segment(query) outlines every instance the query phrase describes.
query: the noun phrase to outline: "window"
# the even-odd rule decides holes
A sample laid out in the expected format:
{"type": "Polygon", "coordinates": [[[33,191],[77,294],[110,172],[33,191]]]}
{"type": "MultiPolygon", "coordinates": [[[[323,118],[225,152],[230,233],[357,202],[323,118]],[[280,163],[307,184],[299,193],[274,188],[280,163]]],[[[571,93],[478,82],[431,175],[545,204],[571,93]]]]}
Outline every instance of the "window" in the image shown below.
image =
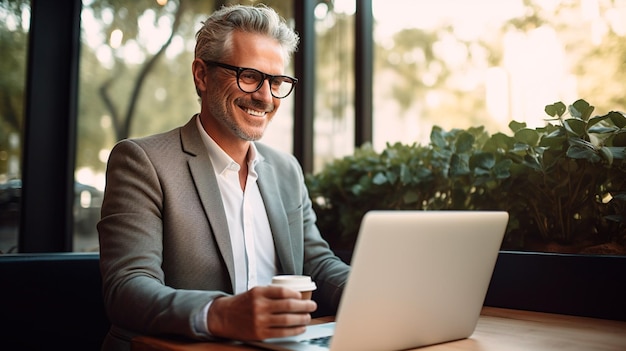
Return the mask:
{"type": "Polygon", "coordinates": [[[546,116],[544,107],[560,100],[569,105],[580,97],[597,107],[596,113],[603,114],[615,109],[624,111],[623,89],[618,87],[626,74],[622,68],[626,30],[623,19],[626,14],[626,4],[622,1],[596,0],[568,1],[477,0],[463,2],[447,0],[429,4],[407,0],[372,0],[375,21],[374,128],[374,145],[383,148],[386,141],[399,141],[428,143],[432,125],[437,125],[447,130],[483,125],[491,132],[509,132],[508,123],[512,120],[525,122],[531,127],[544,126],[546,116]],[[412,8],[408,12],[397,11],[401,8],[412,8]]]}
{"type": "Polygon", "coordinates": [[[314,130],[314,171],[320,171],[326,163],[336,158],[344,156],[353,152],[355,143],[354,134],[355,123],[354,92],[354,54],[355,50],[354,41],[354,19],[355,5],[353,1],[342,1],[326,2],[322,1],[315,7],[316,53],[315,66],[316,76],[314,130]]]}
{"type": "Polygon", "coordinates": [[[21,194],[21,165],[24,113],[23,108],[24,104],[28,38],[30,22],[30,8],[27,1],[18,1],[8,2],[2,1],[0,5],[0,49],[2,56],[0,63],[0,253],[11,253],[16,251],[19,227],[21,194]]]}
{"type": "MultiPolygon", "coordinates": [[[[81,26],[81,45],[77,152],[75,174],[77,185],[81,189],[74,206],[74,251],[92,251],[98,248],[96,225],[104,188],[104,174],[109,151],[117,141],[125,138],[142,136],[166,131],[184,124],[199,110],[199,103],[192,80],[191,65],[194,56],[195,34],[203,21],[213,10],[216,2],[200,2],[181,6],[175,1],[113,2],[92,0],[83,2],[81,26]]],[[[283,100],[279,111],[268,128],[262,141],[286,152],[292,151],[293,94],[283,100]]],[[[291,3],[281,1],[265,2],[275,8],[285,18],[291,18],[291,3]]]]}
{"type": "MultiPolygon", "coordinates": [[[[508,124],[512,121],[523,122],[530,128],[544,127],[549,116],[544,112],[545,106],[561,101],[567,106],[582,98],[595,107],[592,116],[601,116],[613,111],[626,111],[622,82],[626,77],[623,66],[626,49],[625,1],[587,0],[563,2],[508,0],[443,1],[428,3],[405,0],[373,0],[374,29],[373,122],[373,146],[382,151],[387,142],[428,145],[433,125],[448,130],[483,126],[492,135],[499,132],[513,136],[508,124]],[[413,9],[405,12],[397,9],[413,9]]],[[[560,236],[556,234],[547,239],[525,236],[510,246],[517,248],[524,240],[523,249],[568,253],[588,252],[607,254],[625,254],[623,225],[610,227],[610,239],[599,239],[591,233],[579,233],[589,237],[588,242],[545,242],[560,236]]],[[[575,230],[565,226],[568,238],[575,230]]]]}
{"type": "MultiPolygon", "coordinates": [[[[408,79],[401,66],[393,67],[389,64],[399,60],[418,63],[421,58],[419,40],[408,40],[402,42],[413,46],[407,46],[400,56],[390,54],[395,45],[393,36],[382,41],[379,36],[384,27],[383,22],[391,22],[403,23],[398,16],[405,12],[412,21],[422,26],[412,28],[396,27],[390,33],[403,34],[417,33],[426,36],[421,13],[428,13],[437,8],[438,3],[394,0],[383,1],[371,0],[374,5],[375,31],[376,39],[374,84],[375,94],[375,117],[374,143],[379,146],[391,137],[385,132],[392,125],[407,125],[405,136],[410,142],[418,138],[419,131],[429,130],[429,124],[440,124],[447,129],[449,125],[442,122],[452,121],[463,122],[470,119],[471,124],[480,123],[489,123],[490,119],[482,118],[490,115],[491,111],[519,111],[510,100],[495,100],[501,102],[506,101],[507,105],[490,104],[485,97],[479,98],[481,91],[485,94],[484,83],[478,83],[476,91],[468,90],[462,78],[473,77],[471,67],[461,66],[466,69],[456,73],[448,71],[446,77],[450,78],[450,92],[446,93],[447,88],[433,96],[425,93],[426,90],[440,91],[431,87],[440,77],[435,74],[443,69],[442,62],[426,66],[413,65],[413,68],[421,69],[422,81],[408,79]],[[415,95],[396,95],[392,92],[401,93],[405,84],[412,89],[414,84],[427,84],[424,91],[417,89],[415,95]],[[387,118],[393,119],[397,113],[407,121],[384,123],[387,118]],[[386,8],[393,9],[394,16],[390,19],[384,15],[386,8]],[[407,128],[417,123],[424,124],[419,130],[407,128]],[[459,113],[460,119],[452,119],[453,113],[459,113]],[[459,102],[461,105],[448,105],[451,101],[459,102]],[[379,98],[379,94],[385,97],[384,102],[379,98]],[[388,88],[384,89],[383,83],[389,84],[388,88]],[[459,76],[459,72],[468,74],[459,76]],[[385,63],[384,59],[392,59],[385,63]]],[[[534,255],[516,255],[519,253],[503,252],[500,256],[493,282],[501,288],[494,290],[498,298],[498,305],[505,307],[542,310],[549,312],[578,313],[579,309],[571,306],[584,306],[587,310],[598,311],[623,311],[620,296],[624,295],[621,280],[615,279],[623,269],[626,256],[606,256],[534,255]]],[[[38,63],[50,57],[38,53],[46,42],[58,39],[60,23],[71,22],[79,17],[66,8],[79,4],[81,0],[58,2],[37,1],[30,8],[28,0],[0,1],[0,49],[4,57],[0,62],[0,98],[5,99],[6,90],[16,94],[12,95],[18,101],[14,104],[8,104],[3,99],[0,102],[0,183],[4,186],[9,179],[23,177],[24,171],[28,169],[30,164],[24,160],[35,153],[46,152],[41,148],[23,149],[24,144],[31,145],[28,137],[24,137],[24,117],[13,127],[6,127],[9,116],[6,112],[10,106],[23,106],[32,107],[41,104],[41,100],[29,101],[24,93],[24,78],[27,65],[27,44],[29,31],[37,32],[36,38],[29,48],[34,53],[29,59],[38,63]],[[45,21],[46,15],[54,20],[53,27],[45,21]],[[29,27],[30,15],[37,24],[29,27]],[[12,77],[7,86],[6,77],[12,77]],[[42,27],[49,29],[40,33],[42,27]],[[8,35],[12,40],[6,41],[8,35]]],[[[570,2],[549,2],[557,7],[539,6],[547,2],[536,0],[525,5],[535,12],[537,19],[557,21],[555,26],[560,30],[577,23],[584,25],[567,40],[568,57],[574,54],[588,53],[585,59],[575,64],[568,60],[568,77],[573,76],[577,79],[577,95],[586,97],[595,105],[602,108],[622,109],[626,104],[621,94],[624,71],[610,69],[622,61],[615,61],[623,51],[624,22],[617,20],[625,17],[623,1],[601,1],[585,0],[570,2]]],[[[112,127],[107,124],[106,109],[98,99],[97,81],[87,84],[91,73],[84,68],[91,67],[95,74],[102,75],[106,67],[96,67],[97,52],[90,50],[82,53],[80,67],[80,84],[78,116],[78,139],[85,138],[87,134],[95,139],[94,143],[77,140],[78,148],[75,177],[78,183],[93,187],[100,191],[102,170],[107,151],[115,140],[112,127]],[[100,107],[84,106],[86,100],[100,107]],[[92,60],[92,62],[82,62],[82,60],[92,60]]],[[[333,110],[327,106],[333,106],[326,102],[317,102],[316,108],[325,111],[319,105],[325,106],[326,111],[338,111],[329,118],[347,118],[335,126],[324,121],[325,116],[319,116],[319,125],[314,128],[316,134],[320,132],[318,143],[327,142],[331,135],[325,128],[330,125],[336,133],[343,134],[340,138],[355,139],[351,129],[354,122],[350,121],[352,110],[361,101],[351,101],[352,89],[360,88],[351,86],[351,73],[344,73],[341,78],[330,76],[336,84],[344,84],[342,89],[335,87],[333,91],[341,91],[345,94],[340,100],[347,104],[333,110]]],[[[165,18],[172,19],[172,5],[156,5],[152,2],[137,5],[134,1],[115,2],[119,7],[114,11],[106,10],[103,5],[98,9],[99,2],[94,0],[84,2],[84,8],[93,11],[93,20],[86,14],[84,20],[102,21],[101,25],[111,26],[115,20],[124,19],[133,22],[151,11],[157,19],[156,13],[163,13],[165,18]]],[[[74,205],[80,203],[89,208],[90,203],[97,204],[98,198],[90,192],[94,189],[75,185],[70,191],[61,178],[70,176],[57,177],[48,181],[46,172],[29,172],[38,180],[42,178],[46,180],[44,186],[39,186],[37,195],[52,199],[51,204],[43,208],[50,211],[57,203],[56,195],[73,192],[74,205]],[[52,191],[60,187],[61,191],[52,191]],[[86,188],[88,193],[82,193],[86,188]]],[[[135,121],[129,130],[131,136],[142,135],[169,128],[180,123],[188,118],[194,110],[174,109],[163,119],[156,119],[139,112],[135,121]],[[168,121],[176,118],[182,118],[177,121],[168,121]]],[[[65,230],[43,230],[30,231],[19,240],[29,244],[28,252],[46,251],[55,252],[66,250],[65,242],[60,250],[56,242],[52,242],[47,238],[54,237],[54,241],[65,241],[65,230]]],[[[4,253],[15,250],[19,210],[19,206],[13,206],[15,215],[3,216],[8,212],[0,211],[0,250],[4,253]]],[[[318,63],[318,69],[327,63],[337,65],[328,70],[325,74],[319,73],[318,92],[324,89],[324,81],[330,72],[339,74],[341,68],[352,72],[350,60],[363,58],[352,57],[351,50],[344,50],[341,66],[333,60],[338,56],[328,52],[317,54],[320,59],[327,57],[327,61],[318,63]]],[[[453,26],[436,33],[444,36],[436,38],[446,44],[439,47],[447,54],[437,59],[453,59],[457,57],[444,50],[453,49],[451,53],[462,52],[458,49],[469,44],[465,41],[459,42],[460,38],[467,38],[469,27],[461,27],[461,37],[454,37],[455,31],[450,31],[453,26]]],[[[159,99],[169,102],[179,100],[159,91],[160,81],[152,77],[146,79],[146,84],[138,100],[140,104],[158,103],[159,99]]],[[[334,157],[349,154],[354,147],[340,139],[331,150],[325,146],[315,150],[316,168],[334,157]]],[[[336,17],[345,16],[346,23],[350,23],[355,0],[336,0],[334,1],[319,1],[326,4],[327,10],[337,12],[336,17]]],[[[318,38],[318,50],[332,50],[342,45],[350,46],[350,40],[342,41],[351,36],[351,23],[344,28],[343,39],[318,38]],[[325,40],[336,46],[320,47],[325,40]]],[[[516,32],[539,23],[532,22],[533,16],[520,18],[512,16],[503,28],[516,32]]],[[[267,3],[277,6],[286,18],[293,18],[292,3],[302,3],[278,0],[267,3]]],[[[319,36],[332,32],[333,23],[324,23],[326,16],[324,12],[316,14],[319,36]]],[[[132,77],[125,84],[119,85],[115,91],[120,93],[118,104],[123,111],[126,107],[130,82],[132,77]]],[[[267,134],[263,141],[286,149],[298,147],[291,145],[284,136],[274,137],[267,134]]],[[[278,128],[276,122],[268,130],[292,131],[290,126],[294,121],[284,101],[282,111],[286,115],[284,127],[278,128]]],[[[488,7],[488,12],[500,9],[497,1],[489,2],[477,0],[470,2],[472,6],[469,11],[488,7]]],[[[75,99],[74,95],[65,91],[55,91],[54,87],[42,89],[46,93],[54,96],[54,100],[75,99]]],[[[110,36],[114,32],[100,28],[102,36],[96,41],[96,45],[108,45],[111,38],[119,38],[118,34],[110,36]]],[[[94,250],[93,237],[86,236],[84,241],[74,245],[76,250],[94,250]]],[[[174,61],[163,62],[167,56],[167,52],[156,63],[161,71],[176,70],[174,61]]],[[[208,13],[212,10],[213,2],[199,2],[191,13],[208,13]]],[[[60,120],[65,124],[70,124],[74,121],[64,119],[68,114],[62,109],[49,111],[55,120],[60,120]]],[[[176,88],[187,89],[184,82],[188,69],[183,67],[180,71],[181,82],[168,81],[176,88]]],[[[56,60],[55,64],[60,66],[75,59],[69,50],[61,50],[66,55],[56,60]]],[[[496,49],[488,61],[492,68],[501,63],[502,53],[496,49]]],[[[485,77],[493,77],[495,82],[502,82],[502,70],[495,70],[495,74],[483,75],[483,82],[485,77]]],[[[472,54],[479,58],[484,56],[483,48],[470,45],[472,54]]],[[[78,39],[63,32],[59,40],[66,44],[78,39]]],[[[129,74],[137,72],[139,63],[126,63],[129,74]]],[[[452,15],[455,6],[467,6],[464,1],[456,1],[449,7],[452,15]]],[[[186,33],[192,33],[193,18],[188,17],[186,33]]],[[[22,215],[36,218],[43,215],[26,210],[22,215]]],[[[62,76],[62,82],[66,82],[73,76],[71,72],[62,76]]],[[[516,114],[507,114],[505,118],[521,118],[525,115],[516,114]]],[[[31,84],[29,91],[41,81],[41,77],[34,77],[35,84],[31,84]]],[[[68,161],[56,155],[50,155],[56,161],[68,161]]],[[[539,101],[541,112],[544,104],[552,102],[552,97],[549,102],[539,101]]],[[[17,107],[16,116],[22,116],[21,107],[17,107]]],[[[148,27],[159,27],[159,22],[151,23],[148,27]]],[[[44,226],[50,221],[50,217],[45,215],[44,226]]],[[[569,95],[561,95],[558,99],[567,100],[569,95]]],[[[69,212],[62,203],[57,207],[63,207],[62,212],[69,212]]],[[[437,20],[437,16],[430,12],[432,17],[426,19],[437,20]]],[[[142,34],[136,32],[130,38],[136,38],[142,34]]],[[[454,21],[455,27],[466,22],[454,21]]],[[[329,94],[323,95],[327,99],[335,98],[329,94]]],[[[48,131],[55,141],[60,139],[48,131]]],[[[306,129],[307,137],[314,131],[306,129]]],[[[112,55],[114,50],[103,49],[112,55]]],[[[465,16],[462,20],[471,20],[470,16],[465,16]]],[[[169,108],[162,101],[160,107],[169,108]]],[[[188,98],[189,93],[182,93],[186,96],[180,99],[188,98]]],[[[67,184],[71,184],[73,180],[68,178],[67,184]]],[[[55,211],[53,217],[56,218],[59,211],[55,211]]],[[[566,80],[567,85],[575,80],[566,80]]],[[[65,145],[61,149],[65,150],[70,148],[65,145]]],[[[7,192],[2,191],[2,200],[7,192]]],[[[516,10],[517,6],[512,6],[510,10],[516,10]]],[[[125,43],[123,35],[120,43],[125,43]]],[[[36,67],[46,66],[37,63],[36,67]]],[[[531,112],[527,115],[537,117],[531,112]]],[[[138,107],[137,111],[142,111],[142,107],[138,107]]],[[[542,52],[531,52],[537,55],[542,52]]],[[[506,94],[513,96],[512,91],[506,94]]],[[[188,84],[192,84],[190,76],[188,84]]],[[[19,230],[24,233],[24,227],[19,230]]],[[[495,91],[503,94],[502,90],[495,91]]],[[[370,0],[363,0],[367,4],[370,0]]],[[[437,27],[430,27],[429,31],[437,27]]],[[[452,63],[459,63],[456,59],[452,63]]]]}

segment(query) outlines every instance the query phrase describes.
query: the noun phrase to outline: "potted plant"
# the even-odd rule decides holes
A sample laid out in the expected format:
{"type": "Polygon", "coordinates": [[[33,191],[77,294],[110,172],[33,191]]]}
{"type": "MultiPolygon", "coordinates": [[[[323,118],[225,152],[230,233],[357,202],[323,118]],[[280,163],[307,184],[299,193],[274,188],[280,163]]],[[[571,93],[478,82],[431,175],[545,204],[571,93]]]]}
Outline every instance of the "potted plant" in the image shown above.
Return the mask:
{"type": "Polygon", "coordinates": [[[510,124],[511,134],[497,133],[491,136],[481,127],[445,131],[438,127],[433,127],[429,145],[388,144],[382,152],[375,152],[370,145],[364,145],[351,155],[333,161],[317,174],[308,174],[306,180],[316,213],[320,230],[340,257],[349,262],[363,213],[373,209],[464,210],[507,210],[511,216],[485,301],[484,305],[622,320],[626,320],[626,287],[621,278],[626,267],[626,117],[620,111],[592,117],[594,108],[582,99],[567,107],[561,101],[545,107],[548,118],[546,126],[533,129],[513,120],[510,124]]]}
{"type": "Polygon", "coordinates": [[[594,108],[582,99],[567,107],[561,101],[545,107],[549,119],[545,127],[532,129],[514,120],[509,125],[512,135],[501,133],[490,135],[481,127],[445,131],[436,126],[431,130],[430,145],[391,143],[379,154],[368,144],[356,149],[354,154],[333,161],[317,174],[309,174],[306,179],[321,232],[335,250],[351,250],[356,239],[361,218],[368,210],[381,209],[454,210],[507,210],[511,216],[502,248],[521,250],[551,250],[550,245],[560,245],[571,250],[607,250],[608,243],[621,249],[626,241],[626,115],[614,111],[605,115],[592,117],[594,108]]]}

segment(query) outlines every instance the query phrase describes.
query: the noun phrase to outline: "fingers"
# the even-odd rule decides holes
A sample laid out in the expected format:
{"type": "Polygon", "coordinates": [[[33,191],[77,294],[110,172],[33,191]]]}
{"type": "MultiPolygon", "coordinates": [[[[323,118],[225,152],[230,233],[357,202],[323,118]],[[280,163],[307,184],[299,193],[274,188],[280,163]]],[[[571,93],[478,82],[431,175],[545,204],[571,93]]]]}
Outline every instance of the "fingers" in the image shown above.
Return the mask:
{"type": "Polygon", "coordinates": [[[296,335],[304,332],[311,319],[310,313],[318,307],[313,300],[302,300],[300,292],[281,287],[256,287],[242,294],[219,298],[213,301],[209,311],[208,322],[209,329],[213,335],[242,340],[255,340],[296,335]]]}
{"type": "Polygon", "coordinates": [[[267,297],[267,298],[280,299],[285,299],[289,298],[300,299],[302,295],[298,291],[279,286],[266,286],[264,287],[256,287],[250,290],[249,292],[254,294],[257,293],[267,297]]]}
{"type": "Polygon", "coordinates": [[[259,324],[256,330],[254,339],[261,340],[269,338],[274,338],[298,335],[304,333],[308,324],[310,324],[311,320],[310,314],[306,313],[285,313],[283,314],[276,314],[270,316],[266,323],[259,324]]]}
{"type": "Polygon", "coordinates": [[[265,322],[266,327],[272,328],[276,328],[304,326],[308,325],[311,321],[311,317],[310,313],[306,312],[297,312],[293,312],[273,313],[267,315],[267,319],[263,322],[265,322]]]}
{"type": "Polygon", "coordinates": [[[262,310],[265,309],[272,313],[310,313],[315,311],[317,307],[316,303],[310,299],[303,300],[300,292],[282,287],[256,287],[247,292],[253,295],[253,299],[258,302],[257,307],[262,310]]]}

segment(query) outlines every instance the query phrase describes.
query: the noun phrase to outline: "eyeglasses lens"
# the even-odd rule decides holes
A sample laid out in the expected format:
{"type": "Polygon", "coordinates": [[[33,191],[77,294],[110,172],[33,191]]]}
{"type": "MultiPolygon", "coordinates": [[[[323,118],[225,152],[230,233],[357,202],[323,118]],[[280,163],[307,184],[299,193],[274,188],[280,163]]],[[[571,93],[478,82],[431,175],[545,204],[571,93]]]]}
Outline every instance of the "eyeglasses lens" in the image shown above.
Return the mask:
{"type": "MultiPolygon", "coordinates": [[[[239,87],[245,92],[251,93],[256,91],[260,88],[264,81],[264,75],[258,71],[250,69],[240,71],[239,76],[239,87]]],[[[272,95],[278,98],[284,98],[290,93],[293,88],[293,81],[287,77],[278,76],[269,79],[272,92],[272,95]]]]}

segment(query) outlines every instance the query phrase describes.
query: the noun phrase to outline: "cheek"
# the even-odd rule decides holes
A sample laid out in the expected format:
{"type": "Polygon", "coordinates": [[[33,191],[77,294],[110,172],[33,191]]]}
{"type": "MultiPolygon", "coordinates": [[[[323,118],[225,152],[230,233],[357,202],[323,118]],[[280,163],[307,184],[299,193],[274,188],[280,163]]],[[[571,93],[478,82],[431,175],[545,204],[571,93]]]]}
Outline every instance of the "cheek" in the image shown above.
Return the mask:
{"type": "Polygon", "coordinates": [[[239,101],[240,95],[238,91],[234,91],[229,87],[224,87],[215,89],[215,93],[213,96],[212,103],[222,105],[228,108],[236,107],[239,101]]]}

